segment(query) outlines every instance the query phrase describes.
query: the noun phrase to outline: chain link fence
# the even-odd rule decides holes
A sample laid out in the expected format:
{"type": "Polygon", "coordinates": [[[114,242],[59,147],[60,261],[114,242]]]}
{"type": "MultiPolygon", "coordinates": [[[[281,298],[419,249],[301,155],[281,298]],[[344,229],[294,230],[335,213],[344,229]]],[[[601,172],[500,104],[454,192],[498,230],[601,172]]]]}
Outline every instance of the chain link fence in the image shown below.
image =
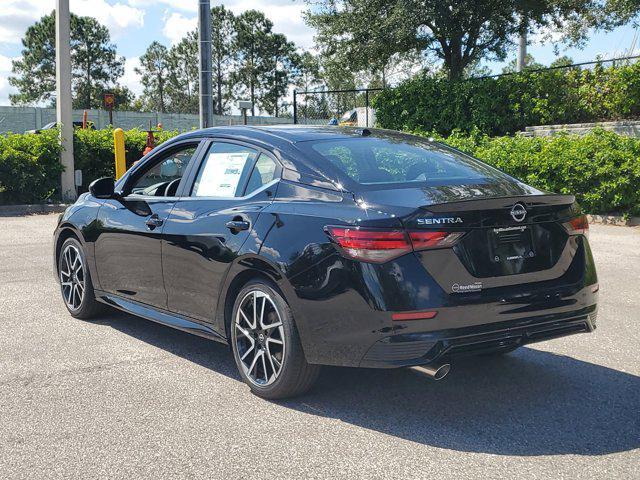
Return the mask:
{"type": "Polygon", "coordinates": [[[374,95],[383,89],[377,88],[365,89],[328,90],[312,91],[295,91],[293,97],[294,123],[310,125],[340,125],[366,127],[371,127],[375,125],[375,115],[370,103],[374,95]]]}
{"type": "MultiPolygon", "coordinates": [[[[364,127],[376,127],[376,117],[375,112],[371,107],[371,101],[382,88],[362,88],[360,89],[293,91],[293,123],[304,125],[340,125],[364,127]]],[[[463,82],[480,82],[484,80],[506,77],[535,75],[553,72],[564,73],[574,70],[581,71],[596,70],[600,68],[629,66],[640,60],[640,55],[606,59],[598,59],[594,61],[540,68],[528,68],[521,72],[510,72],[483,76],[473,77],[463,80],[463,82]]],[[[551,96],[559,93],[568,96],[572,93],[578,94],[579,85],[565,85],[569,90],[561,92],[540,92],[541,95],[551,96]]]]}
{"type": "Polygon", "coordinates": [[[630,56],[607,59],[598,59],[592,61],[538,68],[525,68],[525,70],[520,72],[509,72],[497,74],[473,77],[469,78],[468,81],[478,80],[490,78],[497,78],[511,76],[515,76],[557,71],[584,70],[592,70],[599,68],[613,67],[613,68],[632,65],[640,61],[640,54],[634,56],[630,56]]]}

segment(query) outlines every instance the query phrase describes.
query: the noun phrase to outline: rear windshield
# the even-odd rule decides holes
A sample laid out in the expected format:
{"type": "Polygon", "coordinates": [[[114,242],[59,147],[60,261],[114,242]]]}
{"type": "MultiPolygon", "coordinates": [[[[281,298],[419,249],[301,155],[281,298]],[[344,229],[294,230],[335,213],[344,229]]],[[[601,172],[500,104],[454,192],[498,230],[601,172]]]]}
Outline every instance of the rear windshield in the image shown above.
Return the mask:
{"type": "Polygon", "coordinates": [[[463,155],[436,142],[403,136],[402,138],[388,138],[364,137],[303,142],[297,144],[302,150],[313,155],[319,161],[327,162],[340,170],[349,177],[362,185],[373,185],[415,183],[424,183],[428,185],[476,184],[513,179],[505,174],[481,162],[463,155]]]}

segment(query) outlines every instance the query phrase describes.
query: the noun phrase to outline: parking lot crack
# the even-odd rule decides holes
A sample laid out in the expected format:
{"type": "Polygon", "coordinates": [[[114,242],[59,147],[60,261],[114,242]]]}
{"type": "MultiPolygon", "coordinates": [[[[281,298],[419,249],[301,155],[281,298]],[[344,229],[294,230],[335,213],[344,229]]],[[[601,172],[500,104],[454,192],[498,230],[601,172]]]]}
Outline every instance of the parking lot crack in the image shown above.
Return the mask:
{"type": "Polygon", "coordinates": [[[55,381],[66,377],[96,373],[134,365],[143,365],[160,363],[175,356],[169,353],[153,356],[151,357],[139,358],[107,363],[92,365],[84,367],[63,369],[55,372],[44,374],[37,373],[33,374],[18,376],[0,382],[0,388],[15,386],[17,385],[27,387],[34,386],[38,387],[50,385],[55,381]]]}

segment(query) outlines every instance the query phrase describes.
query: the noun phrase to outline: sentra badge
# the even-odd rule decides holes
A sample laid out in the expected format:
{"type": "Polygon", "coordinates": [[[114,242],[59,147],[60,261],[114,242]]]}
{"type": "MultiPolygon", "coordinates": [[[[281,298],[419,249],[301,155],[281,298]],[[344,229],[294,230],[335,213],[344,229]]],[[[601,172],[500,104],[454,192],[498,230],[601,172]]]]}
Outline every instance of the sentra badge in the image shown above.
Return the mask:
{"type": "Polygon", "coordinates": [[[452,224],[463,223],[463,220],[459,217],[434,217],[430,218],[418,218],[417,221],[418,225],[433,225],[448,224],[452,224]]]}

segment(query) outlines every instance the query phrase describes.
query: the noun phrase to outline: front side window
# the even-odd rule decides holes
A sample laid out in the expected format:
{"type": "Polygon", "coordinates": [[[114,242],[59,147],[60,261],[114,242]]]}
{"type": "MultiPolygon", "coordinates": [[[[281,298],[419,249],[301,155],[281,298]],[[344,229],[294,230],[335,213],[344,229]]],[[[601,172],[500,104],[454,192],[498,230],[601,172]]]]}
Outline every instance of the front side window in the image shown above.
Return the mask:
{"type": "Polygon", "coordinates": [[[157,196],[175,196],[178,185],[190,162],[196,150],[197,145],[189,145],[173,151],[169,154],[161,159],[137,177],[133,182],[130,188],[130,194],[134,195],[157,196]]]}
{"type": "Polygon", "coordinates": [[[353,180],[363,185],[417,183],[424,183],[428,185],[465,184],[485,183],[490,181],[510,179],[507,175],[481,162],[468,157],[437,143],[410,137],[382,137],[373,137],[338,139],[304,142],[298,144],[303,151],[314,155],[319,162],[327,162],[339,169],[353,180]]]}
{"type": "Polygon", "coordinates": [[[245,181],[251,170],[259,154],[256,150],[240,145],[220,142],[216,142],[211,145],[200,168],[192,192],[192,196],[199,197],[223,197],[228,198],[242,195],[242,191],[245,181]]]}

